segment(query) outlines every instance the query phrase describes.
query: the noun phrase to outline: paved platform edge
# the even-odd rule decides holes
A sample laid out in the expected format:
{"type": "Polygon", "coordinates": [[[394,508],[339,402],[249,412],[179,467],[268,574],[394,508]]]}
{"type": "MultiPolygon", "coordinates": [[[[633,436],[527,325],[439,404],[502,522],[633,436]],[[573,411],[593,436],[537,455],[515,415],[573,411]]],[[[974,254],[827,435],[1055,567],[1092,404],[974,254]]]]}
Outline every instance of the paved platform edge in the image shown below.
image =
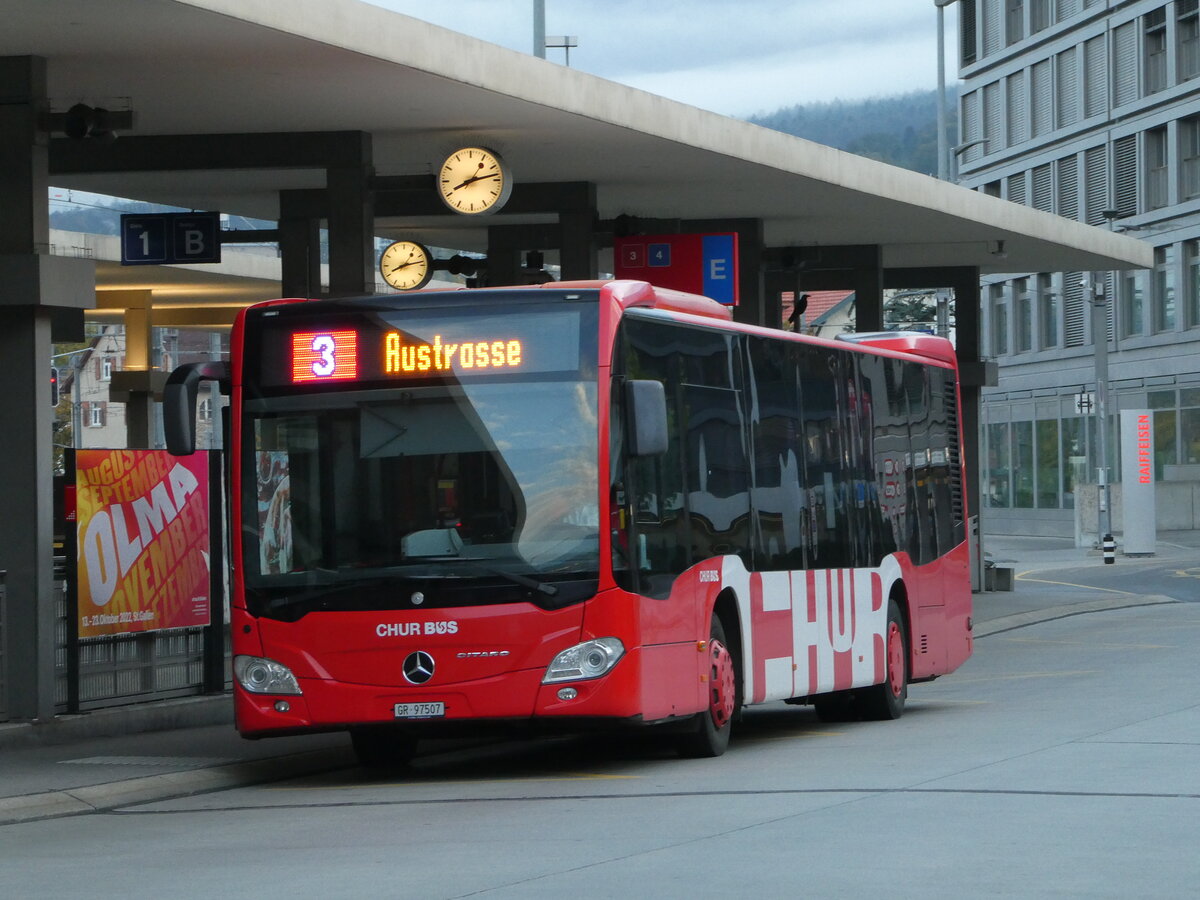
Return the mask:
{"type": "Polygon", "coordinates": [[[325,749],[183,772],[167,773],[63,790],[0,799],[0,826],[112,810],[120,807],[305,776],[354,765],[354,757],[348,745],[343,749],[325,749]]]}
{"type": "Polygon", "coordinates": [[[0,749],[71,743],[89,739],[186,728],[233,723],[233,705],[230,693],[149,702],[56,716],[53,720],[45,721],[0,723],[0,749]]]}
{"type": "Polygon", "coordinates": [[[1175,604],[1181,602],[1165,595],[1124,595],[1115,597],[1099,599],[1032,610],[1000,617],[974,624],[973,635],[976,639],[1010,631],[1031,625],[1088,613],[1154,605],[1175,604]]]}

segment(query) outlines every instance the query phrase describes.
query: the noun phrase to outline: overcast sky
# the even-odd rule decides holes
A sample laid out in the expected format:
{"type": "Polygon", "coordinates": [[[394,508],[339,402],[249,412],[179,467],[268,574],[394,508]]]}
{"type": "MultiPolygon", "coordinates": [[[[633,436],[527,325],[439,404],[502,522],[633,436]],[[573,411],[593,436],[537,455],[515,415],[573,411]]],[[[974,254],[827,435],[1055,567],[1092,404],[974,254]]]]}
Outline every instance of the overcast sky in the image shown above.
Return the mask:
{"type": "MultiPolygon", "coordinates": [[[[579,46],[569,52],[571,67],[724,114],[744,116],[801,103],[873,97],[936,87],[937,14],[933,0],[546,0],[546,35],[576,35],[579,46]]],[[[371,3],[522,52],[532,52],[534,0],[366,0],[371,3]]],[[[946,8],[947,81],[955,82],[956,3],[946,8]]],[[[562,63],[564,51],[550,48],[546,58],[562,63]]]]}

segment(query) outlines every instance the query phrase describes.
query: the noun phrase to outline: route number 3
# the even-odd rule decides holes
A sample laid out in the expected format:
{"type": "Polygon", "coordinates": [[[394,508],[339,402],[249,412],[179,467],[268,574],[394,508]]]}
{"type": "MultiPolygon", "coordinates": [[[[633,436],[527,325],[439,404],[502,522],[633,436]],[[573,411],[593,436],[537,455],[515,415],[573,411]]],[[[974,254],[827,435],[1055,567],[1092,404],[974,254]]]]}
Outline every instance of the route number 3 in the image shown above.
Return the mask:
{"type": "Polygon", "coordinates": [[[336,349],[336,342],[330,334],[316,335],[312,340],[311,349],[317,357],[312,363],[311,367],[314,374],[319,377],[329,377],[333,375],[336,369],[335,353],[336,349]]]}

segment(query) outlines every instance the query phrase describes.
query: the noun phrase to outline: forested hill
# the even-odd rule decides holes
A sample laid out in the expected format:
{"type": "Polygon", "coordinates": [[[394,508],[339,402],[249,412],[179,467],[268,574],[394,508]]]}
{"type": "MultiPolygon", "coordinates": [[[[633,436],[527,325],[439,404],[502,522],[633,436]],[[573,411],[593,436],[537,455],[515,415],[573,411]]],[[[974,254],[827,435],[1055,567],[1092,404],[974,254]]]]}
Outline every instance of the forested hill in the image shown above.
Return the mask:
{"type": "MultiPolygon", "coordinates": [[[[926,174],[936,174],[937,90],[933,89],[859,101],[835,101],[782,108],[772,113],[748,117],[749,122],[926,174]]],[[[955,93],[952,88],[948,90],[947,111],[947,129],[952,143],[957,130],[955,93]]]]}

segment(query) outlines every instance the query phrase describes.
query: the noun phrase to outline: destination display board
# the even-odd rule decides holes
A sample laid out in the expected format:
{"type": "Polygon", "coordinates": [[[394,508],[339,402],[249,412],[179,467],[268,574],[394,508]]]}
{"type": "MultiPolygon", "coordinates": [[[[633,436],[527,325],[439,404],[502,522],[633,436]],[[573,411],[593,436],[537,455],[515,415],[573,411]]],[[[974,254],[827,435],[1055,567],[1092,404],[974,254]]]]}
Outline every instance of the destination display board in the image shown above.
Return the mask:
{"type": "Polygon", "coordinates": [[[540,308],[517,314],[489,314],[466,316],[365,315],[355,320],[342,317],[322,328],[309,321],[282,318],[267,325],[262,338],[263,351],[257,381],[265,387],[394,382],[450,376],[458,378],[482,378],[578,371],[580,360],[580,311],[572,308],[554,309],[540,308]]]}

